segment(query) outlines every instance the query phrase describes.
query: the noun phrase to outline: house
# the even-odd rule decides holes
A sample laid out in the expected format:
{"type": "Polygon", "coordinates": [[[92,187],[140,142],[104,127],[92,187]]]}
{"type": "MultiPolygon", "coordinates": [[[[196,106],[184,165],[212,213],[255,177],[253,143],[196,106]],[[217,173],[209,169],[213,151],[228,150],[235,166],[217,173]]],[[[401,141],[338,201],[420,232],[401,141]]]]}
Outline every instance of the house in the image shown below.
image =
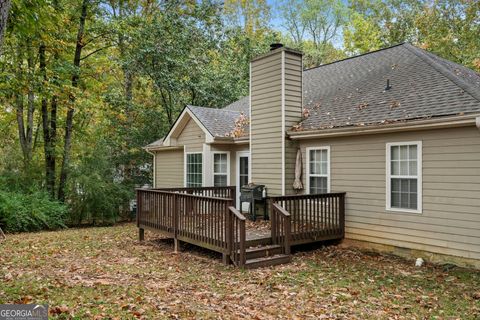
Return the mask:
{"type": "Polygon", "coordinates": [[[441,261],[480,266],[480,77],[478,73],[406,43],[303,71],[302,53],[279,45],[273,45],[271,51],[251,60],[250,95],[220,109],[186,106],[165,137],[145,147],[154,157],[154,188],[180,187],[236,186],[237,194],[241,186],[250,182],[267,185],[269,197],[301,193],[309,194],[345,192],[345,242],[353,244],[441,261]],[[297,150],[301,150],[303,190],[293,190],[297,150]]]}

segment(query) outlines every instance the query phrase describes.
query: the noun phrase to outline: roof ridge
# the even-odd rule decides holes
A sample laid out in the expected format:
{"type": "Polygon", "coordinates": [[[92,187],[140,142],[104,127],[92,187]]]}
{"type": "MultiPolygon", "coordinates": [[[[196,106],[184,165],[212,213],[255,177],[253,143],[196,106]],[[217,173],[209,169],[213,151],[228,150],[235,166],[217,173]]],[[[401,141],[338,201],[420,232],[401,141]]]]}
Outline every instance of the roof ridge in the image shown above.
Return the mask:
{"type": "MultiPolygon", "coordinates": [[[[442,58],[432,53],[407,43],[405,47],[411,52],[421,59],[452,82],[466,92],[476,100],[480,101],[480,92],[470,86],[469,84],[443,65],[437,62],[431,57],[428,55],[434,55],[435,57],[442,58]]],[[[456,64],[469,70],[471,70],[459,64],[456,64]]],[[[446,60],[450,62],[452,61],[446,60]]]]}
{"type": "Polygon", "coordinates": [[[361,54],[355,55],[342,59],[334,61],[311,68],[305,69],[302,71],[304,72],[316,69],[330,65],[337,63],[342,62],[356,58],[360,57],[379,52],[394,48],[408,43],[406,42],[402,42],[391,46],[367,52],[361,54]]]}
{"type": "Polygon", "coordinates": [[[186,105],[190,108],[198,108],[214,110],[225,111],[230,112],[241,113],[241,111],[225,109],[225,107],[221,108],[211,107],[195,106],[191,105],[186,105]]]}

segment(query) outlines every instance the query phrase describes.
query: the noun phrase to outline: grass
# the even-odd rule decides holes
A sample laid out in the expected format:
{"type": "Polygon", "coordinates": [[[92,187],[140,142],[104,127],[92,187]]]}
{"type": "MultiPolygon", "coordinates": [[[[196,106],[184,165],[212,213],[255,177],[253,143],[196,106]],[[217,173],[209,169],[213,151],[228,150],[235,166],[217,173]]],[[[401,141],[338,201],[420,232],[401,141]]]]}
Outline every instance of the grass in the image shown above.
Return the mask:
{"type": "Polygon", "coordinates": [[[133,224],[104,228],[75,229],[53,232],[9,235],[8,240],[0,244],[0,303],[49,303],[52,318],[67,319],[177,319],[193,318],[314,319],[451,319],[480,319],[480,271],[456,268],[446,272],[441,268],[429,265],[417,269],[412,262],[389,256],[367,254],[354,250],[342,249],[334,246],[296,253],[291,264],[247,271],[221,265],[219,256],[185,244],[181,253],[173,254],[173,241],[162,239],[151,233],[146,233],[146,243],[137,242],[137,230],[133,224]]]}

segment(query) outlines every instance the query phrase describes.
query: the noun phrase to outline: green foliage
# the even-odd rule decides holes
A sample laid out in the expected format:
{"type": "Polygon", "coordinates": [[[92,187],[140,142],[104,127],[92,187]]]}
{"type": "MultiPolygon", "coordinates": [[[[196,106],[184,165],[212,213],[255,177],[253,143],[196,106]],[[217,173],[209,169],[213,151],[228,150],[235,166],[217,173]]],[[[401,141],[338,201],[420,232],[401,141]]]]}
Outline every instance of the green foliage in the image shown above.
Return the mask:
{"type": "Polygon", "coordinates": [[[403,42],[410,42],[445,58],[467,66],[480,71],[480,60],[478,56],[480,49],[480,1],[460,0],[446,0],[436,1],[414,0],[350,0],[349,5],[350,10],[349,21],[343,31],[344,46],[347,53],[352,54],[364,53],[369,51],[386,47],[403,42]]]}
{"type": "Polygon", "coordinates": [[[133,186],[129,184],[123,184],[117,172],[110,162],[110,148],[104,142],[100,141],[93,150],[83,153],[77,161],[77,165],[71,171],[72,177],[69,189],[69,205],[71,209],[69,223],[74,225],[89,224],[95,225],[112,224],[116,222],[119,218],[119,214],[128,211],[129,200],[134,198],[133,186]]]}
{"type": "Polygon", "coordinates": [[[67,211],[67,207],[63,204],[50,199],[47,193],[43,191],[35,191],[31,193],[21,193],[13,191],[0,190],[0,223],[5,231],[10,232],[14,232],[37,231],[45,229],[52,230],[58,229],[66,227],[65,223],[67,211]]]}

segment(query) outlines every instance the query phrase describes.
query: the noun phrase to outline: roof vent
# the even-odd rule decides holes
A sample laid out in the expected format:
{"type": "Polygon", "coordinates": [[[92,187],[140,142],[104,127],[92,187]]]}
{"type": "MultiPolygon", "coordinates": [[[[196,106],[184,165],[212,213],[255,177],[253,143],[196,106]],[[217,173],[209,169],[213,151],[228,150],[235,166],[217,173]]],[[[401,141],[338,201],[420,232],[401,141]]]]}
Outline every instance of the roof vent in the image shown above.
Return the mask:
{"type": "Polygon", "coordinates": [[[391,86],[390,85],[390,81],[391,80],[387,79],[387,83],[385,89],[383,90],[387,91],[391,89],[393,87],[391,86]]]}
{"type": "Polygon", "coordinates": [[[276,50],[277,49],[283,47],[283,44],[281,43],[272,43],[270,46],[270,51],[276,50]]]}

